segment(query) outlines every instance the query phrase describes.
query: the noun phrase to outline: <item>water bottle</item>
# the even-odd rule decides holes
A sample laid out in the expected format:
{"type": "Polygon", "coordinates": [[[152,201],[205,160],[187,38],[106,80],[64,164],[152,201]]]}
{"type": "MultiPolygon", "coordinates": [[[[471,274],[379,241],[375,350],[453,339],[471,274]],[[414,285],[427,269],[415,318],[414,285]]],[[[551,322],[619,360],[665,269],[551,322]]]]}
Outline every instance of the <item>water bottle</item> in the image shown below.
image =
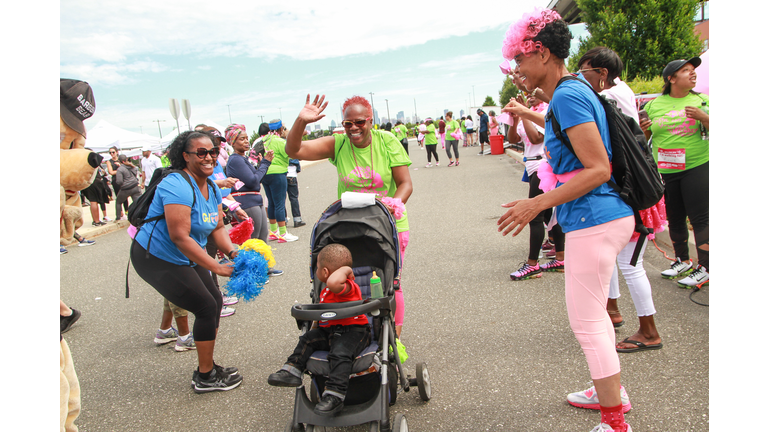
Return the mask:
{"type": "MultiPolygon", "coordinates": [[[[701,139],[703,140],[707,140],[709,139],[707,130],[702,122],[700,122],[700,127],[701,139]]],[[[701,107],[702,111],[703,111],[708,114],[708,108],[706,102],[702,101],[701,107]]]]}
{"type": "Polygon", "coordinates": [[[371,298],[375,299],[384,297],[380,278],[377,276],[375,270],[372,275],[370,283],[371,283],[371,298]]]}

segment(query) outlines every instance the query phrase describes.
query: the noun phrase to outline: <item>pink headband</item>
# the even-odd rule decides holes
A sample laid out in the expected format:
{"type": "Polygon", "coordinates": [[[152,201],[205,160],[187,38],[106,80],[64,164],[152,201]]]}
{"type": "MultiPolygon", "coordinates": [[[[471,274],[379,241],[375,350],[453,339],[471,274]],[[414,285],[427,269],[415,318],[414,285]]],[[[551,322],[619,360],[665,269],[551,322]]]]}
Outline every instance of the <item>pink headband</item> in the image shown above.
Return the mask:
{"type": "Polygon", "coordinates": [[[246,129],[244,125],[238,124],[230,124],[225,130],[225,136],[226,140],[229,144],[233,144],[238,137],[241,132],[246,134],[246,129]]]}
{"type": "Polygon", "coordinates": [[[532,41],[546,25],[562,18],[557,12],[539,7],[535,7],[533,11],[523,15],[520,20],[512,23],[507,31],[503,42],[502,53],[503,57],[511,61],[518,55],[522,53],[527,54],[541,49],[542,45],[540,41],[532,41]]]}

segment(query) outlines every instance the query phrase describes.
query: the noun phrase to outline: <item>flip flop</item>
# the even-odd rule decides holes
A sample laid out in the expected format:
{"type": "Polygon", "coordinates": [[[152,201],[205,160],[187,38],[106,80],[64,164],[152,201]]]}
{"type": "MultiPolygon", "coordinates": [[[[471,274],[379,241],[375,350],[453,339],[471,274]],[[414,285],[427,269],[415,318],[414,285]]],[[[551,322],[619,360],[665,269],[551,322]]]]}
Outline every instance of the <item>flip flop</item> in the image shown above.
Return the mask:
{"type": "Polygon", "coordinates": [[[633,344],[637,346],[637,348],[633,348],[629,349],[625,348],[616,348],[617,352],[627,353],[640,351],[651,350],[657,350],[663,347],[662,343],[657,344],[647,345],[641,342],[627,338],[619,343],[626,343],[633,344]]]}

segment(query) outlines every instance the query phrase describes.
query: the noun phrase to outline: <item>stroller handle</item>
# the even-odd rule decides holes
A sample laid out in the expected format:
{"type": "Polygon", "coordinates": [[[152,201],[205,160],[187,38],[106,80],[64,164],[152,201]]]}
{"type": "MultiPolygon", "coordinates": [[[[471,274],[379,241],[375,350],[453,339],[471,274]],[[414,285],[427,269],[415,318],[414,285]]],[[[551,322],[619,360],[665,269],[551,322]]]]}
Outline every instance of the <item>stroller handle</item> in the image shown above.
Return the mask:
{"type": "Polygon", "coordinates": [[[394,301],[394,297],[384,297],[379,299],[371,299],[347,302],[335,303],[313,304],[294,304],[291,309],[291,316],[298,320],[311,321],[329,320],[329,321],[348,318],[377,311],[391,308],[394,301]]]}

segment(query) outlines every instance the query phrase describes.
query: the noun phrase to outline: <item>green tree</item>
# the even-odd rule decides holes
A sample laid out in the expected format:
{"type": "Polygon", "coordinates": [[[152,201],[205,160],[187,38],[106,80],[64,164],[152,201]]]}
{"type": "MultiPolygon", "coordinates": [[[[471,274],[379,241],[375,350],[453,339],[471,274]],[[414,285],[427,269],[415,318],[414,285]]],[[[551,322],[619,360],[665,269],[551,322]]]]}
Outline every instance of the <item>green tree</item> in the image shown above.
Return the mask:
{"type": "Polygon", "coordinates": [[[485,101],[484,101],[482,106],[496,106],[496,104],[491,96],[486,96],[485,101]]]}
{"type": "Polygon", "coordinates": [[[508,76],[506,76],[501,90],[499,92],[499,97],[500,105],[503,106],[507,104],[512,98],[516,97],[519,92],[519,90],[514,83],[514,81],[508,76]]]}
{"type": "Polygon", "coordinates": [[[578,59],[591,48],[598,46],[605,46],[617,52],[625,66],[624,81],[631,80],[638,76],[645,78],[651,78],[660,74],[664,66],[671,60],[682,58],[689,58],[700,54],[703,48],[703,43],[694,32],[694,19],[700,0],[576,0],[590,36],[581,39],[578,53],[569,59],[568,68],[572,71],[577,70],[578,59]]]}

